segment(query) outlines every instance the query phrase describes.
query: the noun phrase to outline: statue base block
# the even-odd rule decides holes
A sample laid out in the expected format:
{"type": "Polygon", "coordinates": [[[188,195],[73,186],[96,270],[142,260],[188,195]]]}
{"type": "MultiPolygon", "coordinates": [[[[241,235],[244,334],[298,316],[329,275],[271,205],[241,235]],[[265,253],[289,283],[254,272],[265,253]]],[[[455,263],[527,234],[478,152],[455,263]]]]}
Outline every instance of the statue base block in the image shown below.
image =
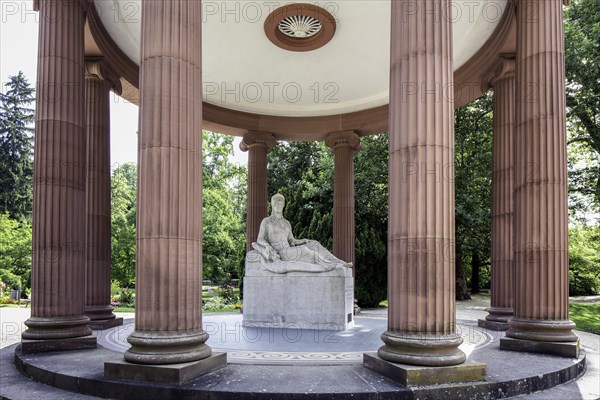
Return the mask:
{"type": "Polygon", "coordinates": [[[354,289],[352,271],[349,267],[321,273],[293,272],[279,274],[261,270],[259,264],[247,262],[244,280],[244,302],[243,327],[267,327],[293,329],[337,330],[345,330],[354,326],[353,314],[354,306],[354,289]]]}

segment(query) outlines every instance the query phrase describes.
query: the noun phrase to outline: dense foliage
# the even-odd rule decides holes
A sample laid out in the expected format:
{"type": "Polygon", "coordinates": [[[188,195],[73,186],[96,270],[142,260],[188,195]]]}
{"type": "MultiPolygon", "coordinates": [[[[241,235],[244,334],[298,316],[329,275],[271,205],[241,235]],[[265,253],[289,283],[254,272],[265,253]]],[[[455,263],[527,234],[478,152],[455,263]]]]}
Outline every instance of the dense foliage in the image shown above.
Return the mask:
{"type": "Polygon", "coordinates": [[[111,249],[112,279],[118,282],[120,288],[127,288],[135,286],[136,258],[136,214],[137,166],[133,163],[127,163],[114,170],[111,181],[111,249]]]}
{"type": "Polygon", "coordinates": [[[9,76],[5,92],[0,94],[0,290],[6,295],[12,289],[22,288],[23,294],[30,285],[32,237],[31,225],[33,162],[33,151],[34,93],[23,73],[19,72],[17,76],[9,76]]]}
{"type": "Polygon", "coordinates": [[[233,153],[233,137],[210,132],[204,132],[203,139],[203,278],[223,284],[242,277],[243,261],[245,254],[246,235],[245,224],[246,192],[246,167],[234,164],[231,160],[233,153]]]}
{"type": "Polygon", "coordinates": [[[7,89],[6,93],[0,93],[0,212],[8,212],[13,219],[30,219],[32,206],[33,147],[33,133],[34,111],[31,107],[34,101],[34,89],[30,87],[22,72],[15,76],[10,76],[6,85],[7,89]]]}
{"type": "Polygon", "coordinates": [[[482,268],[490,265],[491,241],[491,191],[492,169],[492,95],[489,93],[455,111],[455,182],[456,276],[457,280],[456,293],[457,299],[461,300],[470,298],[466,282],[470,282],[471,293],[479,292],[480,287],[489,285],[489,268],[482,272],[482,268]]]}
{"type": "Polygon", "coordinates": [[[13,289],[30,287],[31,258],[32,238],[31,225],[26,221],[18,221],[12,218],[5,212],[0,215],[0,290],[4,289],[8,290],[13,289]]]}
{"type": "MultiPolygon", "coordinates": [[[[233,137],[221,135],[210,132],[204,132],[203,137],[203,278],[220,283],[224,283],[241,276],[241,268],[245,250],[245,225],[244,221],[245,199],[245,167],[237,166],[230,161],[230,157],[233,153],[233,137]]],[[[114,171],[111,184],[112,188],[112,278],[118,282],[120,288],[126,288],[135,286],[136,254],[136,197],[137,169],[135,164],[129,163],[119,167],[114,171]]]]}
{"type": "Polygon", "coordinates": [[[565,42],[566,82],[569,137],[569,174],[570,204],[573,216],[581,220],[591,212],[600,213],[600,0],[571,0],[565,12],[565,42]]]}

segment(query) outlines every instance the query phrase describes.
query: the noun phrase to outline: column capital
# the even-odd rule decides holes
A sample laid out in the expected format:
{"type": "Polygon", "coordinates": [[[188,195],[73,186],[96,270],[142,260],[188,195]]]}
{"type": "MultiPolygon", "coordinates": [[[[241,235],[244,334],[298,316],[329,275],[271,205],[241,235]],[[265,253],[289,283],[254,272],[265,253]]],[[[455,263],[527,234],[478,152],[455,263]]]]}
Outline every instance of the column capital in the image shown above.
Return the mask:
{"type": "Polygon", "coordinates": [[[360,138],[355,131],[350,130],[348,131],[341,131],[329,133],[325,139],[325,143],[332,150],[339,146],[348,146],[352,148],[352,150],[356,151],[361,150],[362,146],[360,142],[360,138]]]}
{"type": "Polygon", "coordinates": [[[122,93],[122,87],[119,75],[101,58],[86,58],[85,63],[85,78],[96,78],[101,79],[107,82],[112,90],[119,95],[122,93]]]}
{"type": "Polygon", "coordinates": [[[244,152],[248,151],[251,147],[256,146],[265,146],[269,153],[277,143],[272,133],[268,132],[250,131],[244,135],[242,140],[239,145],[240,149],[244,152]]]}
{"type": "Polygon", "coordinates": [[[487,92],[490,88],[494,87],[496,83],[504,79],[515,78],[516,62],[514,54],[507,54],[501,56],[495,64],[482,75],[482,79],[481,88],[483,92],[487,92]]]}

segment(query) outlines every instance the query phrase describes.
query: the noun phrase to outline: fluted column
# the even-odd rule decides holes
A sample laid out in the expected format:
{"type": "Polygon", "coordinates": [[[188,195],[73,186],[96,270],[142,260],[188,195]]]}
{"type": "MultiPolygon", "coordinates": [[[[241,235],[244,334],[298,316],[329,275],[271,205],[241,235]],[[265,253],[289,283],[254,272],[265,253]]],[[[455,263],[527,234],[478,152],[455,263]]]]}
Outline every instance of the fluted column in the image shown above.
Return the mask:
{"type": "Polygon", "coordinates": [[[105,62],[99,60],[92,60],[85,63],[86,123],[87,148],[86,153],[86,230],[85,234],[86,244],[86,293],[85,312],[91,321],[89,326],[93,329],[104,329],[122,324],[124,319],[115,317],[110,301],[111,244],[110,171],[110,121],[109,98],[111,88],[120,94],[121,88],[118,76],[111,71],[105,62]]]}
{"type": "Polygon", "coordinates": [[[32,315],[25,323],[28,328],[22,335],[23,340],[22,351],[26,352],[95,346],[95,338],[75,340],[90,335],[89,320],[84,314],[85,264],[84,255],[85,239],[85,172],[84,45],[84,10],[79,0],[45,0],[40,7],[39,42],[36,96],[36,116],[34,160],[32,291],[32,315]]]}
{"type": "Polygon", "coordinates": [[[202,107],[201,74],[201,6],[199,1],[177,0],[142,1],[141,55],[140,78],[141,89],[140,112],[137,235],[136,306],[135,332],[127,339],[132,346],[124,355],[127,362],[144,364],[170,364],[194,361],[210,357],[212,350],[205,343],[209,335],[201,329],[202,245],[202,107]]]}
{"type": "Polygon", "coordinates": [[[515,59],[501,58],[497,65],[484,78],[484,91],[488,89],[488,85],[493,87],[493,121],[492,166],[493,170],[492,183],[492,229],[491,284],[492,288],[491,299],[491,306],[485,320],[480,320],[479,325],[493,330],[508,330],[508,320],[513,316],[514,268],[513,225],[514,164],[515,106],[515,59]]]}
{"type": "Polygon", "coordinates": [[[552,348],[562,348],[570,355],[576,355],[576,346],[548,346],[544,342],[576,343],[579,338],[571,331],[576,325],[569,320],[568,309],[568,227],[565,86],[564,63],[563,5],[561,0],[523,0],[518,3],[517,33],[516,108],[517,134],[515,144],[515,292],[514,317],[509,320],[510,327],[501,343],[501,348],[534,351],[553,352],[552,348]],[[522,340],[514,342],[510,338],[522,340]]]}
{"type": "Polygon", "coordinates": [[[354,178],[354,152],[360,149],[360,137],[353,131],[344,131],[342,132],[335,132],[328,135],[325,142],[330,147],[334,154],[334,194],[333,217],[333,254],[338,258],[346,262],[351,262],[353,265],[353,276],[355,276],[355,222],[354,207],[355,203],[354,178]]]}
{"type": "Polygon", "coordinates": [[[452,23],[438,12],[450,8],[450,0],[428,0],[409,2],[394,0],[392,4],[390,94],[389,149],[388,309],[388,330],[381,336],[385,344],[378,352],[382,359],[393,362],[426,366],[456,365],[465,362],[465,354],[457,348],[463,340],[455,331],[454,199],[454,172],[452,168],[454,153],[454,128],[452,88],[452,23]]]}
{"type": "Polygon", "coordinates": [[[247,251],[253,250],[251,244],[256,241],[260,226],[261,221],[268,216],[267,212],[268,202],[267,159],[267,155],[276,144],[272,134],[265,132],[250,132],[245,135],[240,143],[240,149],[248,152],[247,215],[247,232],[246,236],[247,246],[247,251]]]}

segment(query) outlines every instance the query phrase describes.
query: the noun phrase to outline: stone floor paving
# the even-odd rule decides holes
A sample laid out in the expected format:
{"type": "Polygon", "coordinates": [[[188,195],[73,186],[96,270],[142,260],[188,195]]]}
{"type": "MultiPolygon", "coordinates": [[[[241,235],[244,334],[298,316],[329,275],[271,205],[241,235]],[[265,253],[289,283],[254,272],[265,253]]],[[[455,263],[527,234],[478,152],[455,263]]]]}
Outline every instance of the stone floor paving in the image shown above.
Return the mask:
{"type": "MultiPolygon", "coordinates": [[[[305,331],[286,328],[245,330],[241,325],[241,314],[204,314],[205,329],[211,334],[209,344],[214,348],[226,349],[233,369],[237,364],[256,364],[258,368],[265,368],[265,374],[272,366],[298,363],[316,368],[323,364],[345,364],[352,368],[360,368],[360,355],[365,351],[376,350],[381,344],[379,336],[386,328],[387,308],[365,309],[356,320],[356,327],[349,332],[305,331]]],[[[587,372],[579,378],[549,390],[513,398],[523,400],[595,400],[600,398],[600,335],[577,331],[587,355],[587,372]]],[[[16,373],[12,364],[12,353],[2,350],[0,362],[0,398],[59,399],[92,399],[93,397],[67,392],[31,381],[16,373]]],[[[467,353],[485,351],[489,354],[496,351],[493,345],[488,351],[483,348],[503,334],[477,328],[477,319],[486,316],[485,309],[489,304],[489,297],[477,296],[472,301],[457,302],[457,321],[467,346],[463,348],[467,353]]],[[[23,323],[30,315],[30,308],[0,308],[1,339],[0,349],[19,342],[21,332],[25,327],[23,323]]],[[[110,332],[96,332],[102,345],[123,352],[127,347],[125,339],[132,329],[133,313],[118,313],[127,320],[125,325],[110,332]]],[[[526,367],[535,369],[535,364],[526,367]]],[[[515,369],[526,368],[516,365],[515,369]]],[[[496,371],[493,366],[490,372],[496,371]]]]}

